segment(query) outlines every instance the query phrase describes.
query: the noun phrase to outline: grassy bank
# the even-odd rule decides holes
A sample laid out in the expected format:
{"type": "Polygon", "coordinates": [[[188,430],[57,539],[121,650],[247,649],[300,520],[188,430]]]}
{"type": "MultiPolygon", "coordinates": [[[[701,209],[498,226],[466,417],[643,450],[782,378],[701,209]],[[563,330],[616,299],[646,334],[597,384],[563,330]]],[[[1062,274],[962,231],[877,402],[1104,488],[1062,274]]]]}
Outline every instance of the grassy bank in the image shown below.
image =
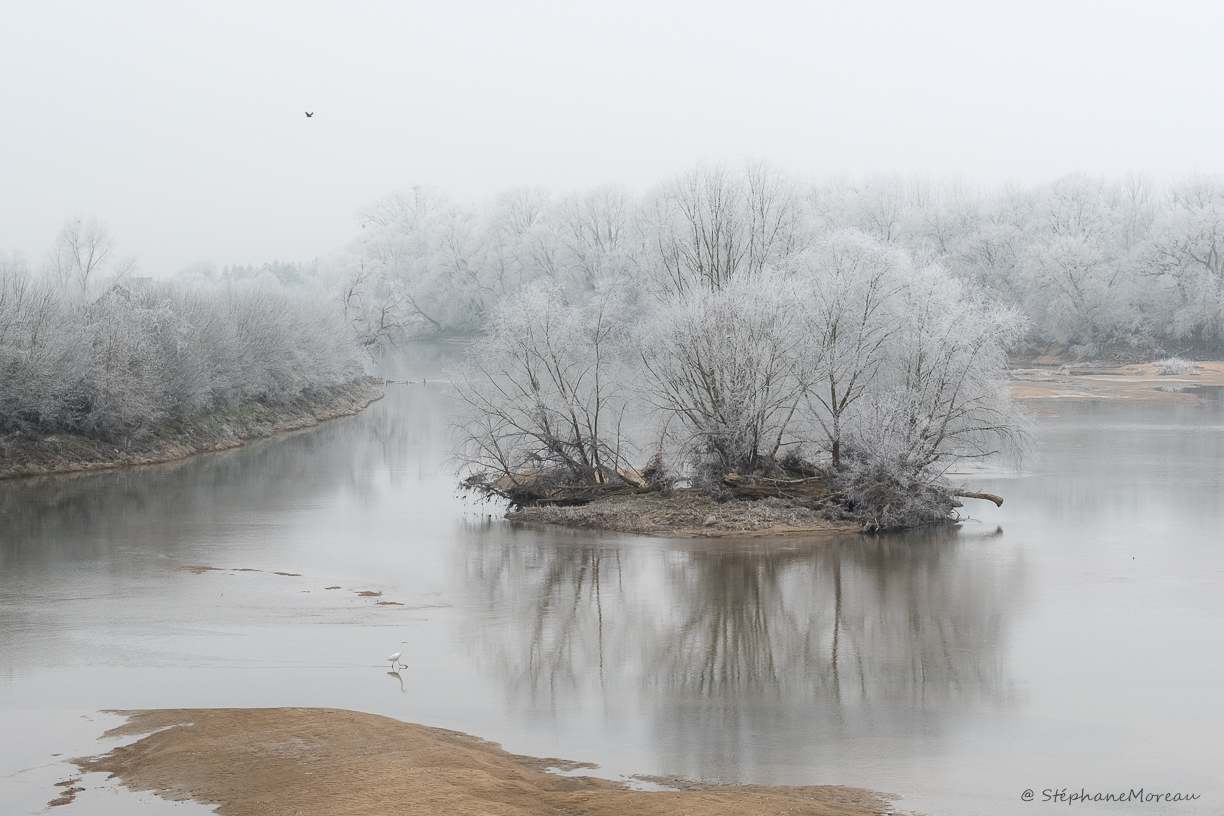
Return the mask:
{"type": "Polygon", "coordinates": [[[282,405],[251,402],[228,408],[215,408],[181,420],[172,420],[154,427],[141,437],[99,438],[69,433],[39,434],[24,432],[0,438],[0,479],[24,476],[97,470],[174,461],[200,452],[219,451],[242,446],[246,440],[313,426],[327,420],[356,414],[384,395],[377,379],[365,378],[353,382],[304,394],[282,405]]]}

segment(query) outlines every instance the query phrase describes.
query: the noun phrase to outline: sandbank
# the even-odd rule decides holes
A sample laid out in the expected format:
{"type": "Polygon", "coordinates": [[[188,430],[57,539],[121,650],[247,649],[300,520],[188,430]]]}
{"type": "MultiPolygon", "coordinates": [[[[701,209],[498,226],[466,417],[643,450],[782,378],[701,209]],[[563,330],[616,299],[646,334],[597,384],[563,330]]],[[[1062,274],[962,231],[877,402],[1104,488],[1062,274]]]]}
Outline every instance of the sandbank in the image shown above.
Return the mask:
{"type": "MultiPolygon", "coordinates": [[[[619,816],[623,814],[711,816],[788,813],[794,816],[862,816],[892,813],[891,796],[862,789],[839,786],[726,786],[650,778],[683,790],[651,791],[632,790],[616,782],[593,777],[564,775],[547,770],[575,771],[591,764],[514,755],[489,742],[465,734],[347,710],[311,708],[189,709],[121,712],[129,721],[105,736],[147,734],[102,756],[73,760],[82,772],[108,772],[133,791],[151,791],[166,799],[215,805],[222,816],[366,815],[541,816],[619,816]]],[[[59,787],[71,792],[77,779],[67,779],[59,787]]]]}
{"type": "Polygon", "coordinates": [[[1202,404],[1204,397],[1194,392],[1197,387],[1224,386],[1224,361],[1202,361],[1196,363],[1193,372],[1175,375],[1161,375],[1153,363],[1116,366],[1079,365],[1043,366],[1013,369],[1010,390],[1013,398],[1027,401],[1053,403],[1059,401],[1117,401],[1172,404],[1202,404]]]}

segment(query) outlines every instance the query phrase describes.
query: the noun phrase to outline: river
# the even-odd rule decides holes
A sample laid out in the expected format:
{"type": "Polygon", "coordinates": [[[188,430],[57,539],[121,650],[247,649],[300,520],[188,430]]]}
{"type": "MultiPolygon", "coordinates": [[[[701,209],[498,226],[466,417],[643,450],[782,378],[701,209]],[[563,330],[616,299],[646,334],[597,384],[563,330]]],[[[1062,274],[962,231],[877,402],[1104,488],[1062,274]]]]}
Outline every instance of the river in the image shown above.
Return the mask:
{"type": "MultiPolygon", "coordinates": [[[[235,706],[319,706],[356,709],[476,734],[518,753],[596,762],[608,778],[673,774],[707,781],[855,785],[901,794],[898,808],[943,816],[1064,812],[1055,791],[1194,793],[1190,804],[1145,804],[1143,813],[1221,813],[1224,804],[1224,404],[1216,392],[1196,406],[1067,401],[1039,419],[1039,443],[1020,471],[981,471],[965,478],[973,489],[1004,495],[1002,508],[974,500],[964,524],[895,535],[827,538],[676,540],[510,525],[495,508],[464,503],[446,460],[450,392],[443,373],[455,349],[442,345],[416,347],[388,368],[387,397],[356,417],[176,463],[115,472],[0,482],[0,800],[6,813],[38,813],[70,772],[52,753],[88,752],[110,709],[235,706]],[[393,674],[385,657],[403,648],[407,667],[393,674]]],[[[81,797],[65,813],[155,812],[162,803],[114,793],[81,797]]],[[[1139,812],[1129,804],[1086,806],[1093,813],[1139,812]]]]}

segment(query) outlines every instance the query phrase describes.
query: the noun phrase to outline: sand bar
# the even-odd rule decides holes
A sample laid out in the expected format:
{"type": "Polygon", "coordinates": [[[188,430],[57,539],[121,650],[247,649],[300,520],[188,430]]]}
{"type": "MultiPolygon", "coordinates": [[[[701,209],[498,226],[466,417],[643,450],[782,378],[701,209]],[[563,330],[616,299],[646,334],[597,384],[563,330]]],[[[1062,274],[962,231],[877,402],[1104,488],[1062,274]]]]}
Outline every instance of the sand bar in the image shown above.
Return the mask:
{"type": "Polygon", "coordinates": [[[548,767],[572,772],[586,764],[508,754],[496,744],[461,733],[407,723],[376,715],[337,709],[277,708],[273,709],[189,709],[122,712],[129,721],[106,735],[147,734],[143,738],[98,757],[73,760],[80,770],[109,772],[134,791],[153,791],[165,799],[213,804],[221,816],[371,814],[482,816],[620,816],[624,814],[709,816],[788,813],[794,816],[861,816],[890,813],[892,797],[862,789],[837,786],[765,787],[675,783],[684,790],[638,791],[604,779],[547,772],[548,767]]]}
{"type": "Polygon", "coordinates": [[[1020,368],[1013,370],[1010,391],[1013,399],[1052,402],[1063,401],[1116,401],[1173,404],[1201,404],[1204,400],[1194,389],[1201,387],[1224,386],[1224,361],[1201,361],[1195,363],[1194,371],[1175,375],[1161,375],[1153,363],[1119,366],[1075,366],[1020,368]]]}

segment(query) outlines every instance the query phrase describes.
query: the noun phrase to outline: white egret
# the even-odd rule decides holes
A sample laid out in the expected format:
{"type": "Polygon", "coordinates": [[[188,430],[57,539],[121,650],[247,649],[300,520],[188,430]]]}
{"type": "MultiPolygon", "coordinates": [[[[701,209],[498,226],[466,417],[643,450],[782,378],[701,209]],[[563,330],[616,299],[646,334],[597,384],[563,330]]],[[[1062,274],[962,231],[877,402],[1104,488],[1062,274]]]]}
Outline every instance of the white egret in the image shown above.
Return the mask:
{"type": "MultiPolygon", "coordinates": [[[[398,662],[403,652],[401,650],[386,658],[391,662],[393,670],[398,662]]],[[[406,644],[408,641],[401,641],[401,644],[406,644]]]]}

